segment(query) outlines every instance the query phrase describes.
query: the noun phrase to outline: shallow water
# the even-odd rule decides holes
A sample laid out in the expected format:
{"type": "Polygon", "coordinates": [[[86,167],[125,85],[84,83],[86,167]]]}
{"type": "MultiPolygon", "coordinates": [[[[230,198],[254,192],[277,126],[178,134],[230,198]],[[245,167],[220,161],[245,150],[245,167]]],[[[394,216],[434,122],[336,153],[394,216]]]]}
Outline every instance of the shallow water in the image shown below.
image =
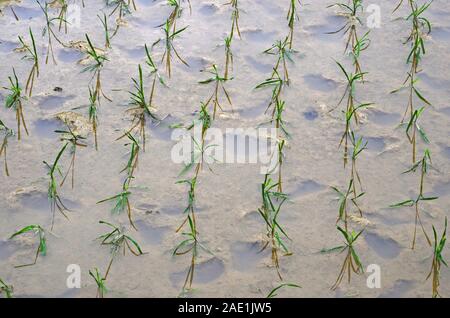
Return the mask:
{"type": "MultiPolygon", "coordinates": [[[[291,201],[284,206],[281,220],[292,241],[288,243],[294,255],[281,258],[281,271],[286,281],[301,284],[302,289],[284,290],[280,296],[301,297],[342,297],[353,295],[364,297],[431,297],[431,281],[424,281],[431,264],[431,250],[420,234],[415,252],[409,249],[414,228],[414,212],[408,208],[393,210],[386,207],[416,194],[418,175],[401,175],[410,165],[410,146],[402,130],[397,128],[403,114],[407,96],[388,94],[403,82],[407,69],[405,64],[408,48],[402,44],[410,28],[404,21],[394,19],[407,11],[391,16],[394,5],[390,0],[375,1],[381,6],[382,27],[371,31],[371,46],[364,54],[362,64],[368,72],[366,84],[358,90],[360,100],[375,102],[373,109],[367,110],[359,132],[370,144],[358,163],[366,193],[361,205],[370,224],[357,246],[363,265],[378,264],[381,268],[382,289],[368,289],[365,276],[353,276],[351,284],[343,282],[337,291],[331,290],[343,260],[343,254],[319,254],[320,249],[341,245],[341,237],[335,227],[338,208],[331,186],[345,187],[347,172],[342,169],[342,152],[337,146],[344,127],[338,111],[329,113],[341,97],[345,88],[341,74],[332,59],[343,61],[344,37],[325,33],[339,29],[344,20],[332,9],[327,9],[328,0],[308,0],[300,9],[300,20],[295,26],[294,47],[298,52],[289,66],[292,85],[285,91],[286,109],[285,116],[291,136],[283,170],[285,191],[291,195],[291,201]]],[[[35,266],[17,269],[13,266],[31,261],[36,247],[29,238],[10,242],[7,237],[28,223],[50,227],[51,215],[47,199],[47,171],[42,161],[52,161],[62,144],[53,130],[62,128],[53,115],[88,104],[89,76],[77,62],[84,54],[54,44],[58,65],[41,63],[41,73],[30,100],[24,103],[25,117],[31,134],[19,142],[11,138],[8,150],[11,178],[0,172],[0,277],[14,286],[15,296],[95,297],[96,287],[88,272],[92,267],[105,268],[109,261],[109,250],[94,239],[106,230],[98,221],[105,220],[129,227],[126,215],[111,215],[111,204],[95,203],[120,191],[122,179],[119,173],[126,161],[124,141],[114,141],[129,124],[125,111],[129,100],[128,90],[132,89],[131,77],[137,78],[137,64],[144,64],[144,44],[150,45],[163,35],[158,27],[170,13],[165,1],[137,0],[137,11],[126,17],[129,25],[119,28],[102,73],[104,90],[114,102],[103,101],[100,109],[99,152],[94,151],[92,137],[88,139],[89,148],[78,150],[74,191],[67,183],[60,193],[70,209],[68,221],[57,214],[54,233],[48,233],[48,255],[39,258],[35,266]],[[82,289],[69,291],[66,286],[68,264],[79,264],[82,271],[82,289]]],[[[175,43],[180,53],[190,64],[190,69],[174,60],[170,88],[159,88],[156,94],[159,115],[168,117],[158,126],[147,125],[147,151],[141,155],[132,200],[134,217],[139,231],[128,232],[140,242],[146,254],[137,258],[128,253],[115,261],[107,283],[110,297],[173,297],[179,295],[191,257],[172,257],[172,250],[181,237],[175,232],[183,218],[188,189],[176,183],[182,166],[171,161],[171,124],[192,122],[201,102],[210,96],[212,88],[197,84],[208,76],[198,72],[212,63],[224,64],[222,40],[230,29],[230,9],[220,1],[193,0],[191,15],[186,8],[177,24],[189,27],[175,43]]],[[[257,250],[265,227],[257,212],[260,202],[260,185],[264,178],[257,165],[249,164],[213,165],[214,174],[206,169],[200,174],[197,197],[198,224],[203,242],[214,254],[200,253],[192,297],[263,297],[279,284],[275,269],[270,266],[270,252],[257,250]]],[[[285,17],[289,1],[242,0],[240,23],[242,39],[233,42],[234,61],[233,80],[227,83],[235,113],[217,117],[213,126],[223,129],[231,127],[254,127],[268,119],[264,114],[271,91],[252,89],[269,76],[274,60],[261,52],[288,33],[285,17]]],[[[435,0],[428,14],[435,28],[428,42],[419,87],[434,105],[425,112],[421,122],[432,142],[429,146],[436,170],[431,170],[426,182],[426,192],[441,198],[424,205],[423,220],[427,229],[434,224],[441,233],[445,214],[450,217],[450,90],[448,72],[450,65],[450,4],[445,0],[435,0]]],[[[35,1],[23,0],[14,6],[19,22],[7,7],[0,19],[0,84],[5,87],[13,66],[23,82],[31,64],[21,59],[23,54],[12,51],[19,45],[17,35],[28,37],[28,26],[34,31],[39,50],[43,55],[46,41],[40,35],[45,21],[35,1]]],[[[96,15],[102,11],[111,12],[101,0],[89,0],[81,11],[81,27],[69,27],[69,34],[57,33],[64,42],[84,40],[85,32],[99,48],[103,42],[102,26],[96,15]]],[[[441,295],[450,297],[450,271],[442,268],[441,295]]],[[[0,116],[10,127],[15,128],[14,113],[2,107],[0,116]]],[[[86,115],[86,107],[75,110],[86,115]]],[[[68,155],[61,164],[68,167],[68,155]]]]}

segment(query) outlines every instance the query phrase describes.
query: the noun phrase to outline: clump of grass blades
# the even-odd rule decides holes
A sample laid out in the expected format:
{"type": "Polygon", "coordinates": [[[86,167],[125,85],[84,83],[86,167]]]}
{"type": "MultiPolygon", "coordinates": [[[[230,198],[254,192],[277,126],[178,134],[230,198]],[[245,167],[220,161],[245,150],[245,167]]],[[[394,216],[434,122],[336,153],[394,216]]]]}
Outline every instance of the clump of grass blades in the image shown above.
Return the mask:
{"type": "Polygon", "coordinates": [[[440,279],[440,270],[442,264],[448,267],[448,266],[442,255],[446,242],[447,222],[447,218],[445,218],[445,225],[443,233],[439,241],[438,242],[437,232],[434,226],[433,227],[434,242],[433,253],[433,259],[431,269],[429,275],[427,276],[427,280],[432,277],[432,298],[442,297],[439,293],[440,279]]]}
{"type": "Polygon", "coordinates": [[[283,283],[276,287],[268,294],[266,298],[274,298],[279,295],[277,293],[280,289],[291,288],[303,288],[299,285],[290,283],[283,283]]]}
{"type": "Polygon", "coordinates": [[[6,298],[12,298],[13,294],[13,286],[11,285],[7,285],[0,277],[0,294],[4,294],[6,298]]]}
{"type": "Polygon", "coordinates": [[[290,0],[290,6],[287,14],[287,18],[289,29],[289,36],[288,34],[289,42],[289,48],[292,49],[294,32],[295,21],[299,21],[299,16],[297,10],[297,4],[301,4],[299,0],[290,0]]]}
{"type": "Polygon", "coordinates": [[[59,195],[58,190],[58,185],[56,177],[56,172],[62,177],[63,175],[60,168],[58,163],[70,142],[66,142],[57,155],[52,165],[50,165],[44,161],[44,163],[49,169],[49,176],[48,197],[50,204],[51,211],[52,215],[52,219],[51,230],[53,230],[54,223],[56,211],[57,209],[67,220],[68,218],[64,211],[69,211],[63,203],[59,195]]]}
{"type": "MultiPolygon", "coordinates": [[[[270,101],[266,109],[265,113],[267,113],[273,105],[277,105],[278,101],[279,101],[284,83],[283,79],[280,76],[277,70],[275,69],[274,68],[274,72],[271,77],[265,80],[261,83],[256,86],[255,89],[260,89],[270,87],[272,88],[272,92],[270,101]]],[[[276,107],[273,107],[272,114],[271,114],[273,119],[274,118],[276,111],[276,107]]]]}
{"type": "Polygon", "coordinates": [[[88,47],[86,53],[90,56],[94,63],[84,68],[82,72],[90,71],[93,75],[91,80],[95,79],[95,89],[96,99],[100,105],[100,97],[102,96],[111,102],[112,100],[106,96],[102,89],[101,80],[101,70],[103,69],[105,61],[108,61],[108,58],[106,56],[99,53],[98,52],[93,45],[88,35],[86,34],[86,38],[88,43],[88,47]]]}
{"type": "Polygon", "coordinates": [[[361,25],[363,24],[358,14],[358,13],[363,11],[363,7],[362,0],[351,0],[350,4],[342,3],[335,3],[327,7],[337,7],[342,10],[341,14],[347,18],[347,22],[341,28],[336,31],[330,32],[327,34],[334,34],[339,33],[343,30],[344,35],[348,34],[348,38],[346,44],[344,52],[347,52],[351,44],[352,49],[359,42],[358,38],[357,29],[357,24],[361,25]]]}
{"type": "MultiPolygon", "coordinates": [[[[118,140],[123,138],[132,132],[137,129],[141,141],[143,145],[143,149],[145,152],[146,138],[145,129],[148,116],[153,121],[159,122],[160,120],[153,111],[153,107],[148,103],[146,99],[143,78],[143,74],[141,65],[138,65],[138,78],[137,80],[133,78],[132,79],[134,87],[134,91],[129,92],[131,100],[129,104],[130,104],[131,108],[126,111],[132,115],[132,121],[131,128],[127,130],[124,134],[117,139],[118,140]]],[[[151,102],[153,99],[154,89],[152,89],[151,94],[151,102]]]]}
{"type": "Polygon", "coordinates": [[[348,230],[348,218],[350,214],[349,203],[351,203],[358,211],[362,217],[362,211],[358,204],[357,200],[366,194],[362,192],[355,196],[351,196],[354,192],[354,185],[355,181],[352,179],[350,179],[346,190],[342,191],[335,187],[331,188],[338,194],[338,198],[339,210],[338,217],[336,222],[343,222],[345,230],[348,230]]]}
{"type": "Polygon", "coordinates": [[[0,119],[0,132],[3,136],[3,140],[1,144],[0,151],[0,158],[3,154],[4,156],[4,168],[6,176],[10,177],[7,161],[7,153],[8,139],[14,135],[14,131],[6,126],[0,119]]]}
{"type": "Polygon", "coordinates": [[[174,41],[181,33],[187,29],[187,27],[177,30],[171,30],[170,20],[167,20],[163,28],[164,34],[164,38],[160,39],[153,43],[152,48],[160,42],[164,42],[164,52],[161,59],[161,63],[165,61],[166,71],[170,79],[171,75],[171,64],[173,56],[172,52],[174,53],[178,60],[188,67],[189,65],[179,54],[174,45],[174,41]]]}
{"type": "Polygon", "coordinates": [[[93,88],[89,87],[89,101],[88,110],[89,120],[92,126],[93,133],[94,135],[95,149],[98,150],[98,139],[97,130],[99,122],[98,121],[98,108],[99,104],[97,99],[97,95],[95,92],[95,88],[93,88]]]}
{"type": "Polygon", "coordinates": [[[108,21],[107,17],[105,13],[103,13],[103,17],[102,17],[99,15],[97,15],[97,16],[102,24],[104,31],[105,43],[104,48],[105,46],[105,49],[111,48],[111,42],[110,31],[108,25],[108,21]]]}
{"type": "Polygon", "coordinates": [[[415,223],[413,239],[412,244],[412,249],[416,248],[415,247],[417,229],[417,225],[420,224],[423,233],[430,247],[432,244],[430,239],[426,232],[420,217],[420,203],[424,201],[426,202],[433,201],[438,199],[438,197],[428,197],[424,195],[425,178],[428,173],[429,169],[432,168],[432,163],[430,150],[426,149],[423,156],[420,160],[413,164],[411,168],[403,173],[413,173],[420,169],[419,193],[416,199],[410,199],[391,205],[392,208],[405,207],[415,207],[415,223]]]}
{"type": "Polygon", "coordinates": [[[30,225],[25,227],[11,235],[9,239],[12,239],[18,236],[22,235],[26,233],[32,233],[37,236],[38,236],[39,240],[39,244],[37,249],[33,263],[15,266],[15,268],[25,267],[35,265],[39,256],[40,255],[45,256],[47,251],[47,243],[46,239],[45,230],[39,225],[30,225]]]}
{"type": "Polygon", "coordinates": [[[140,149],[139,143],[130,133],[126,133],[126,137],[131,141],[124,146],[130,146],[129,158],[126,165],[121,172],[126,172],[126,177],[123,183],[122,188],[122,192],[116,195],[100,201],[96,203],[98,204],[110,201],[115,201],[116,203],[112,211],[114,213],[122,213],[126,208],[128,218],[131,226],[137,231],[137,229],[132,219],[132,212],[131,205],[129,199],[131,192],[129,189],[131,184],[131,182],[134,178],[134,173],[137,167],[140,149]]]}
{"type": "Polygon", "coordinates": [[[48,4],[50,5],[48,6],[55,8],[59,8],[58,21],[59,19],[59,30],[60,32],[64,23],[64,30],[67,35],[67,23],[68,25],[67,18],[68,2],[65,0],[54,0],[48,4]]]}
{"type": "MultiPolygon", "coordinates": [[[[153,78],[149,96],[149,100],[148,104],[149,108],[156,108],[153,102],[155,94],[156,87],[156,83],[157,81],[162,85],[165,87],[168,87],[163,77],[160,75],[158,66],[157,65],[152,57],[150,52],[146,44],[145,45],[146,59],[146,63],[147,65],[150,69],[150,77],[152,77],[153,78]]],[[[151,116],[156,118],[156,116],[155,115],[151,116]]]]}
{"type": "Polygon", "coordinates": [[[140,246],[136,240],[130,236],[125,233],[125,229],[104,221],[99,221],[100,224],[103,224],[111,228],[111,231],[99,236],[98,239],[101,240],[101,245],[110,246],[111,250],[111,259],[108,265],[105,275],[102,280],[104,282],[107,278],[111,269],[113,262],[121,251],[125,257],[125,255],[127,250],[137,257],[144,254],[140,246]]]}
{"type": "Polygon", "coordinates": [[[16,113],[17,128],[18,140],[22,139],[21,138],[21,126],[22,124],[27,135],[29,135],[27,127],[25,121],[23,110],[23,106],[22,101],[26,99],[26,97],[22,96],[22,88],[20,85],[14,67],[13,70],[13,77],[9,76],[8,78],[10,83],[10,87],[3,87],[11,92],[6,96],[5,102],[5,106],[9,109],[13,109],[16,113]]]}
{"type": "Polygon", "coordinates": [[[225,67],[224,78],[227,79],[228,79],[229,74],[229,70],[233,68],[234,60],[233,52],[232,51],[231,46],[232,42],[232,38],[231,36],[227,36],[224,40],[225,54],[225,67]]]}
{"type": "MultiPolygon", "coordinates": [[[[416,121],[418,116],[423,111],[422,108],[418,110],[414,110],[414,99],[417,98],[422,102],[431,107],[431,104],[418,89],[416,85],[419,79],[417,74],[420,73],[420,63],[423,57],[426,53],[425,44],[426,37],[430,34],[432,29],[431,22],[426,18],[423,15],[430,6],[431,2],[419,6],[415,1],[411,0],[409,2],[411,10],[410,14],[406,19],[412,21],[412,30],[406,42],[411,44],[411,49],[406,61],[410,65],[410,69],[404,82],[402,87],[390,93],[396,93],[404,89],[407,89],[409,93],[408,103],[401,123],[403,124],[409,111],[410,117],[408,127],[410,127],[412,121],[416,121]]],[[[409,140],[412,145],[412,162],[416,162],[416,147],[415,128],[412,137],[408,135],[409,140]]]]}
{"type": "MultiPolygon", "coordinates": [[[[356,137],[354,133],[355,132],[351,132],[351,142],[353,147],[351,157],[351,180],[355,180],[352,184],[352,188],[351,190],[353,194],[353,199],[357,199],[360,195],[360,194],[364,192],[357,164],[357,160],[361,154],[367,147],[368,142],[364,141],[362,137],[356,137]],[[357,190],[357,185],[358,184],[358,189],[357,190]]],[[[361,216],[362,216],[362,210],[358,208],[361,216]]]]}
{"type": "Polygon", "coordinates": [[[347,272],[348,282],[349,284],[351,280],[351,276],[352,272],[358,275],[364,273],[364,269],[359,257],[354,247],[355,243],[361,234],[362,234],[363,230],[358,233],[354,231],[350,232],[338,226],[337,225],[337,229],[341,232],[345,239],[345,245],[334,248],[332,250],[340,250],[340,254],[346,251],[346,256],[344,262],[338,275],[338,277],[335,283],[330,289],[334,290],[339,286],[347,272]]]}
{"type": "Polygon", "coordinates": [[[261,185],[261,190],[262,206],[258,210],[266,224],[266,234],[267,240],[262,247],[261,251],[265,250],[270,244],[271,248],[271,255],[272,263],[275,267],[279,278],[283,280],[280,270],[279,257],[279,251],[282,251],[286,257],[287,256],[292,254],[287,247],[283,239],[283,238],[291,240],[279,223],[278,217],[282,207],[288,198],[287,194],[275,190],[279,185],[278,183],[274,183],[268,174],[266,174],[264,181],[261,185]]]}
{"type": "Polygon", "coordinates": [[[219,75],[219,72],[217,68],[217,65],[213,64],[210,69],[207,69],[203,71],[212,74],[212,77],[211,77],[198,83],[203,84],[207,84],[214,83],[214,90],[212,94],[206,102],[205,105],[207,106],[212,103],[213,109],[213,119],[215,119],[216,113],[218,107],[222,112],[223,109],[220,103],[219,98],[220,88],[222,90],[233,112],[231,99],[224,85],[227,81],[232,80],[232,78],[223,77],[219,75]]]}
{"type": "Polygon", "coordinates": [[[268,49],[262,53],[277,56],[277,61],[273,69],[272,78],[278,72],[280,67],[284,68],[283,69],[283,74],[284,78],[283,79],[285,84],[289,85],[290,80],[289,79],[289,74],[288,70],[287,61],[293,62],[292,54],[298,52],[289,47],[289,40],[287,36],[284,40],[278,40],[268,49]]]}
{"type": "Polygon", "coordinates": [[[56,17],[50,17],[48,10],[49,5],[46,1],[44,7],[38,0],[37,2],[41,9],[44,14],[45,19],[46,23],[43,29],[42,34],[43,37],[47,35],[47,39],[48,41],[47,45],[46,60],[46,64],[48,64],[48,60],[51,53],[54,64],[57,64],[54,54],[53,47],[52,39],[53,39],[63,46],[65,46],[64,45],[56,35],[53,29],[55,20],[56,21],[58,21],[60,25],[64,21],[60,16],[56,17]]]}
{"type": "MultiPolygon", "coordinates": [[[[172,10],[167,20],[169,23],[169,27],[173,28],[172,29],[172,33],[176,31],[176,25],[177,19],[181,17],[183,10],[184,10],[182,4],[185,0],[167,0],[167,4],[172,8],[172,10]]],[[[187,0],[190,12],[192,12],[192,9],[190,1],[191,0],[187,0]]]]}
{"type": "Polygon", "coordinates": [[[97,293],[96,297],[99,298],[104,298],[104,296],[107,292],[107,289],[105,284],[106,278],[102,276],[97,267],[92,270],[89,270],[89,275],[95,280],[97,287],[97,293]]]}
{"type": "Polygon", "coordinates": [[[356,73],[354,74],[347,71],[346,70],[343,65],[338,62],[336,62],[339,67],[345,76],[347,83],[345,91],[341,99],[338,104],[339,106],[347,96],[346,108],[343,112],[345,116],[345,129],[340,141],[339,146],[340,148],[344,143],[344,168],[347,164],[348,160],[348,156],[349,142],[351,139],[353,128],[351,124],[352,119],[357,126],[359,123],[359,119],[358,112],[364,108],[366,108],[372,105],[372,103],[364,103],[358,104],[355,96],[356,90],[356,83],[362,79],[365,73],[356,73]]]}
{"type": "Polygon", "coordinates": [[[19,50],[27,52],[27,53],[22,59],[28,60],[33,62],[33,65],[29,73],[28,78],[26,82],[25,93],[30,97],[31,97],[35,79],[39,77],[39,62],[34,36],[32,32],[31,28],[29,28],[29,32],[31,41],[31,46],[25,42],[25,40],[20,36],[18,37],[20,42],[22,46],[19,50]]]}
{"type": "Polygon", "coordinates": [[[66,122],[67,130],[56,130],[55,132],[61,135],[61,141],[66,142],[70,145],[71,160],[67,171],[60,185],[61,188],[64,184],[66,179],[70,171],[71,175],[71,182],[72,190],[74,187],[75,163],[76,155],[76,151],[78,147],[87,147],[87,145],[82,142],[85,138],[73,132],[70,128],[66,122]]]}
{"type": "Polygon", "coordinates": [[[364,82],[364,74],[367,74],[362,71],[362,68],[360,62],[360,56],[362,52],[363,51],[369,48],[371,42],[369,38],[370,31],[369,31],[363,35],[360,39],[358,39],[354,46],[353,45],[352,51],[350,54],[353,58],[353,64],[355,68],[355,73],[359,73],[362,74],[361,80],[364,82]]]}
{"type": "Polygon", "coordinates": [[[118,15],[116,19],[116,28],[113,33],[112,36],[116,35],[120,27],[124,22],[123,18],[127,15],[131,14],[131,6],[136,12],[137,8],[134,0],[105,0],[107,6],[111,6],[114,8],[113,9],[109,15],[110,16],[114,15],[114,13],[118,12],[118,15]]]}

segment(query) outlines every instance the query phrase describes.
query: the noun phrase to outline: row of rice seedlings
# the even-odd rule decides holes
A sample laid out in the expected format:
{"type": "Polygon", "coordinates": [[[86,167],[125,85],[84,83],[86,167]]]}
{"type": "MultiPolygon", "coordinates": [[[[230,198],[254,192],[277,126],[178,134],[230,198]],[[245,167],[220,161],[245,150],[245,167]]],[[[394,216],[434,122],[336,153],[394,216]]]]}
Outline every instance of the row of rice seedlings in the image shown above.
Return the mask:
{"type": "Polygon", "coordinates": [[[0,295],[3,294],[5,295],[5,298],[12,298],[13,296],[13,287],[12,285],[8,285],[4,280],[0,278],[0,295]]]}
{"type": "Polygon", "coordinates": [[[127,162],[125,166],[120,172],[125,172],[125,179],[122,185],[122,191],[119,193],[113,196],[97,202],[99,204],[112,201],[115,202],[114,208],[112,209],[112,213],[117,214],[124,212],[126,209],[129,222],[132,228],[138,231],[133,221],[132,214],[132,210],[131,205],[129,199],[131,195],[130,189],[132,180],[136,177],[134,175],[137,168],[140,150],[141,149],[139,143],[129,132],[124,135],[128,138],[128,142],[124,145],[129,148],[129,156],[127,162]]]}
{"type": "Polygon", "coordinates": [[[10,177],[7,160],[7,155],[8,139],[14,135],[14,131],[6,126],[3,122],[3,121],[0,120],[0,132],[3,138],[3,141],[1,142],[0,151],[0,159],[3,154],[4,158],[4,168],[6,176],[10,177]]]}
{"type": "MultiPolygon", "coordinates": [[[[210,146],[207,146],[205,139],[207,131],[211,126],[212,122],[212,118],[207,105],[201,102],[198,120],[198,123],[201,124],[201,131],[200,140],[196,140],[193,136],[194,148],[191,155],[191,162],[184,167],[179,176],[184,175],[192,170],[192,177],[178,181],[177,184],[184,184],[188,186],[188,204],[184,211],[185,217],[183,221],[176,231],[177,233],[181,232],[182,236],[184,237],[180,243],[178,243],[173,252],[173,256],[181,256],[190,253],[191,259],[187,274],[182,289],[182,296],[192,289],[198,253],[200,248],[205,251],[211,253],[200,241],[198,236],[196,216],[195,212],[196,206],[196,200],[197,182],[199,174],[205,161],[205,153],[210,146]]],[[[188,129],[193,129],[195,124],[194,122],[188,129]]]]}
{"type": "Polygon", "coordinates": [[[26,100],[26,96],[22,96],[22,88],[20,84],[14,68],[13,69],[13,76],[8,77],[10,83],[10,87],[3,87],[10,92],[5,99],[5,104],[6,108],[14,110],[16,114],[18,140],[22,139],[21,138],[21,128],[22,124],[27,135],[29,135],[27,127],[24,116],[23,107],[22,101],[26,100]]]}
{"type": "MultiPolygon", "coordinates": [[[[429,142],[428,138],[417,122],[419,116],[423,112],[424,108],[415,109],[414,105],[416,97],[426,105],[431,106],[431,104],[418,89],[416,85],[419,79],[418,75],[421,71],[420,66],[423,57],[426,53],[425,43],[428,35],[431,33],[432,27],[431,23],[424,15],[432,2],[428,2],[421,5],[417,4],[415,0],[407,0],[411,11],[406,20],[412,23],[411,33],[404,44],[410,44],[411,48],[406,61],[410,68],[402,87],[392,92],[395,93],[406,89],[409,93],[408,101],[402,121],[402,126],[406,126],[406,134],[408,139],[412,146],[412,163],[416,163],[417,141],[416,136],[418,132],[426,144],[429,142]],[[409,112],[409,120],[406,119],[409,112]]],[[[401,1],[395,10],[397,10],[404,1],[401,1]]]]}
{"type": "Polygon", "coordinates": [[[417,226],[420,225],[420,226],[428,244],[431,246],[432,244],[430,239],[425,230],[424,226],[422,222],[421,217],[420,203],[424,201],[433,201],[438,199],[438,197],[429,197],[425,195],[425,179],[429,171],[432,167],[432,162],[430,150],[426,149],[423,156],[420,160],[413,164],[411,168],[404,172],[404,174],[409,173],[413,173],[418,170],[420,171],[419,192],[417,197],[413,199],[409,199],[392,205],[390,206],[394,208],[403,207],[415,207],[415,222],[413,238],[411,248],[414,249],[416,241],[417,226]]]}
{"type": "Polygon", "coordinates": [[[203,85],[207,84],[214,83],[214,88],[213,92],[205,104],[205,108],[212,104],[213,110],[213,119],[215,119],[216,113],[218,109],[223,110],[219,98],[220,91],[222,91],[226,98],[233,112],[233,107],[231,99],[229,94],[224,86],[226,82],[233,78],[222,77],[218,70],[217,65],[213,64],[210,68],[202,71],[208,73],[212,75],[211,77],[205,80],[200,81],[199,84],[203,84],[203,85]]]}
{"type": "Polygon", "coordinates": [[[23,235],[27,233],[32,233],[33,235],[38,237],[39,241],[38,247],[36,251],[34,261],[31,263],[15,266],[15,268],[18,268],[36,265],[39,255],[45,256],[47,252],[47,248],[46,231],[39,225],[32,224],[34,225],[29,225],[24,227],[18,231],[11,235],[9,239],[14,239],[15,237],[23,235]]]}
{"type": "Polygon", "coordinates": [[[134,256],[140,256],[145,254],[136,240],[129,235],[127,235],[124,227],[120,227],[108,222],[103,221],[99,221],[100,224],[104,224],[110,228],[110,231],[97,237],[101,241],[100,245],[110,246],[111,258],[109,262],[104,277],[97,268],[89,271],[90,276],[95,280],[97,287],[97,298],[103,298],[107,291],[105,283],[107,279],[114,261],[121,252],[125,257],[127,250],[134,256]]]}
{"type": "Polygon", "coordinates": [[[29,97],[31,97],[35,79],[39,77],[39,61],[35,41],[33,33],[30,27],[29,29],[29,33],[31,41],[31,46],[20,36],[18,37],[20,42],[22,46],[14,51],[23,51],[27,53],[21,58],[24,60],[28,60],[34,62],[28,76],[26,83],[25,90],[25,94],[28,94],[29,97]]]}
{"type": "Polygon", "coordinates": [[[88,146],[82,141],[87,138],[81,136],[75,132],[66,124],[68,130],[56,130],[55,132],[61,135],[60,140],[67,143],[70,147],[69,152],[70,150],[71,158],[70,163],[66,173],[64,175],[63,179],[60,184],[60,188],[63,186],[70,172],[71,178],[71,185],[72,189],[74,188],[75,170],[76,150],[79,148],[83,148],[88,146]]]}
{"type": "Polygon", "coordinates": [[[127,23],[124,19],[125,16],[131,14],[131,9],[133,9],[137,12],[137,6],[136,8],[135,0],[105,0],[106,4],[106,6],[111,7],[113,8],[109,15],[110,17],[117,13],[117,16],[115,21],[116,23],[116,27],[111,37],[114,37],[117,33],[121,25],[126,25],[127,23]]]}
{"type": "Polygon", "coordinates": [[[54,54],[53,48],[53,44],[52,39],[64,46],[64,44],[57,36],[53,28],[55,27],[55,22],[59,22],[60,26],[63,21],[60,16],[55,17],[51,17],[48,9],[49,5],[46,1],[44,6],[38,1],[36,1],[44,14],[45,20],[45,25],[42,32],[42,36],[47,36],[47,45],[46,60],[46,64],[48,64],[49,57],[51,53],[54,64],[57,64],[54,54]]]}

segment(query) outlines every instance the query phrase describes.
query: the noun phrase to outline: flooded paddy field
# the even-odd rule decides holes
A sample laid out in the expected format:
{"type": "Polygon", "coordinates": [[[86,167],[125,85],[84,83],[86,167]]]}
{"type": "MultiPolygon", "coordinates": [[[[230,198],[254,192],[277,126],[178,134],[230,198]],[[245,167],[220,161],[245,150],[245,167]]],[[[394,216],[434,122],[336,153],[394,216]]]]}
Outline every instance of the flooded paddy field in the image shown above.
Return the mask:
{"type": "Polygon", "coordinates": [[[446,217],[450,215],[450,2],[435,0],[429,7],[422,0],[404,0],[397,9],[397,0],[341,1],[354,11],[325,0],[288,1],[248,0],[219,1],[207,0],[124,0],[20,1],[0,1],[0,87],[1,152],[0,189],[0,296],[6,296],[11,288],[13,297],[267,297],[275,288],[278,297],[415,297],[450,296],[450,270],[438,264],[450,257],[447,245],[440,248],[446,217]],[[208,153],[222,145],[208,144],[208,131],[222,133],[227,143],[246,133],[232,128],[259,132],[258,128],[277,128],[274,138],[250,135],[247,139],[269,140],[276,158],[274,168],[264,171],[262,163],[243,160],[207,161],[208,153]],[[194,137],[194,161],[187,166],[174,158],[175,132],[192,133],[191,124],[200,127],[200,136],[194,137]],[[67,288],[79,268],[81,288],[67,288]]]}

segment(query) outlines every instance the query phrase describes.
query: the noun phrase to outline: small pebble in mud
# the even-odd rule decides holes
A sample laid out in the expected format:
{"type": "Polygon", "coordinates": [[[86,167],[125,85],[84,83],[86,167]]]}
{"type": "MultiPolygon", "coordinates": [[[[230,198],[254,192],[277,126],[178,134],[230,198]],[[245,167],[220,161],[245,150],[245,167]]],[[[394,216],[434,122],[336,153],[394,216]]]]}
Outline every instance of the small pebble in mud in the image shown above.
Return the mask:
{"type": "Polygon", "coordinates": [[[316,119],[317,119],[318,115],[318,112],[314,110],[310,110],[303,112],[303,114],[304,118],[310,121],[312,121],[316,119]]]}
{"type": "Polygon", "coordinates": [[[52,90],[54,91],[57,92],[61,92],[64,90],[60,87],[56,87],[52,90]]]}

